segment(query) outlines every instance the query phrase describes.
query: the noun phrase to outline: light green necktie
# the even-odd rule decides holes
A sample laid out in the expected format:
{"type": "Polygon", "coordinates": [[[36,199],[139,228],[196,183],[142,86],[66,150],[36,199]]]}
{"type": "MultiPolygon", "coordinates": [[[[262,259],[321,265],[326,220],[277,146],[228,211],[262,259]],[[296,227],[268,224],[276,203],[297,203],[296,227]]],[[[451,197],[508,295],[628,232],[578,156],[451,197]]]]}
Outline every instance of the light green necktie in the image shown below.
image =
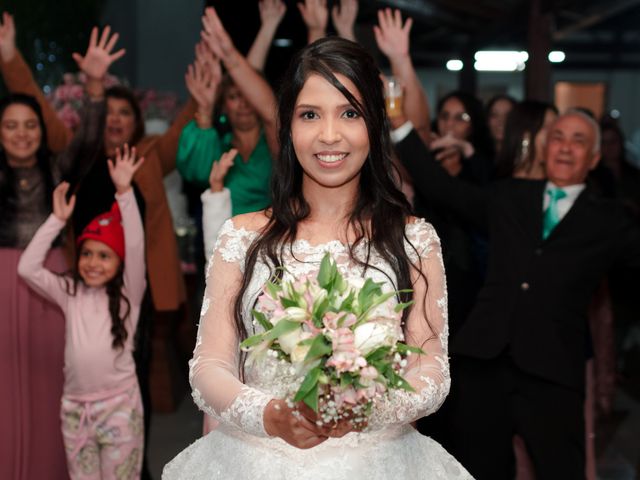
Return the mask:
{"type": "Polygon", "coordinates": [[[547,239],[550,234],[560,221],[558,210],[558,201],[566,197],[567,193],[560,188],[551,188],[545,192],[549,195],[550,201],[548,206],[543,215],[543,239],[547,239]]]}

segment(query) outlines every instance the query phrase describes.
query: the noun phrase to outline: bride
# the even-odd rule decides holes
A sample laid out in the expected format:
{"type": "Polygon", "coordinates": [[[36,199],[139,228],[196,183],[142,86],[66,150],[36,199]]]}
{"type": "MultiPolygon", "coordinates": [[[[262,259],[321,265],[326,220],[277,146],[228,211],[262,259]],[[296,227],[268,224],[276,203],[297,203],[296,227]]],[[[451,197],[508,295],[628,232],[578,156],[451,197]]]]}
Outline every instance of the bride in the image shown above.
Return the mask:
{"type": "Polygon", "coordinates": [[[431,225],[408,214],[410,208],[394,181],[390,156],[390,141],[379,72],[370,56],[357,44],[335,37],[319,40],[301,51],[292,63],[279,99],[280,155],[273,168],[272,205],[270,210],[233,217],[222,226],[207,270],[207,284],[195,351],[189,367],[194,400],[202,410],[219,421],[219,427],[190,446],[164,467],[163,479],[299,479],[303,478],[358,479],[471,479],[466,470],[434,440],[419,434],[410,423],[439,409],[448,392],[450,382],[447,351],[447,296],[439,240],[431,225]],[[416,392],[396,390],[375,405],[366,428],[357,430],[347,420],[335,428],[317,427],[314,418],[295,414],[282,398],[288,381],[276,364],[245,365],[238,344],[260,328],[252,324],[250,312],[263,285],[278,267],[284,267],[287,275],[300,276],[315,271],[326,251],[331,253],[343,275],[371,278],[397,290],[411,288],[415,304],[402,316],[405,342],[423,348],[425,355],[413,355],[405,376],[416,392]]]}

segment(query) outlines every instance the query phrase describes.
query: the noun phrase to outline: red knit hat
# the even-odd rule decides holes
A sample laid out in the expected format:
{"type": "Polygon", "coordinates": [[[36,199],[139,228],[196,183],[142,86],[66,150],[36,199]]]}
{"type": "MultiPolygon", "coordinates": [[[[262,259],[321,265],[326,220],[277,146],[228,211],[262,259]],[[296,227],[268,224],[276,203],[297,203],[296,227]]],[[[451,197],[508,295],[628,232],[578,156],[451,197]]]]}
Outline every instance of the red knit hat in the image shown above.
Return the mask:
{"type": "Polygon", "coordinates": [[[84,240],[91,239],[101,242],[108,246],[124,261],[125,257],[125,250],[124,231],[121,223],[122,217],[117,202],[114,202],[110,211],[99,215],[92,220],[84,229],[82,233],[77,240],[78,248],[84,240]]]}

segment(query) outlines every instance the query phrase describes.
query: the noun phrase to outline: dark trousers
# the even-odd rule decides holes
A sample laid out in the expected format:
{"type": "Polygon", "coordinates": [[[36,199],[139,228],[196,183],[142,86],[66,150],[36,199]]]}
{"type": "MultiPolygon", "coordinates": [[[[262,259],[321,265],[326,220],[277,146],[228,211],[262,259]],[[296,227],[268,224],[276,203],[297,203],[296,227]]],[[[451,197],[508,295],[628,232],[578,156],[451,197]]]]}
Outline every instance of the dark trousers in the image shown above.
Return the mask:
{"type": "Polygon", "coordinates": [[[585,440],[584,393],[552,383],[524,372],[515,366],[509,356],[505,355],[495,359],[482,360],[465,357],[459,357],[452,360],[452,387],[450,395],[445,402],[445,412],[433,423],[428,418],[418,426],[422,433],[429,435],[431,425],[435,431],[434,437],[478,480],[512,480],[515,476],[515,460],[513,446],[513,437],[516,432],[523,438],[534,465],[536,477],[541,480],[570,480],[585,479],[585,440]]]}
{"type": "Polygon", "coordinates": [[[151,404],[149,380],[151,357],[151,341],[152,321],[154,313],[153,305],[149,288],[147,288],[140,311],[140,315],[134,340],[135,348],[133,356],[136,364],[136,371],[141,394],[144,416],[144,442],[143,461],[141,475],[141,480],[151,480],[147,457],[149,440],[151,413],[151,404]]]}

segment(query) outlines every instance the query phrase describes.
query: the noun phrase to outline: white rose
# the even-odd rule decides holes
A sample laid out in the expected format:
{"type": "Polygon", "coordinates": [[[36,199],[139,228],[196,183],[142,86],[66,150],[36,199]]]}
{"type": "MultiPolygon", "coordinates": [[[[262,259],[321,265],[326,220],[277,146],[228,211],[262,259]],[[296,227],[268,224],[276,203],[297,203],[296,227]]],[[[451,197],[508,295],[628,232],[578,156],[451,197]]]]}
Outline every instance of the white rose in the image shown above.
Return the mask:
{"type": "Polygon", "coordinates": [[[302,328],[298,328],[294,330],[283,335],[278,338],[278,342],[282,350],[286,353],[290,355],[295,348],[302,339],[303,341],[303,332],[302,328]]]}
{"type": "Polygon", "coordinates": [[[286,317],[291,320],[301,322],[307,319],[309,315],[305,309],[298,307],[289,307],[285,309],[286,317]]]}
{"type": "Polygon", "coordinates": [[[391,346],[397,341],[395,329],[388,324],[376,322],[366,322],[357,327],[354,331],[355,341],[355,347],[360,351],[362,355],[365,355],[377,348],[383,346],[391,346]]]}

